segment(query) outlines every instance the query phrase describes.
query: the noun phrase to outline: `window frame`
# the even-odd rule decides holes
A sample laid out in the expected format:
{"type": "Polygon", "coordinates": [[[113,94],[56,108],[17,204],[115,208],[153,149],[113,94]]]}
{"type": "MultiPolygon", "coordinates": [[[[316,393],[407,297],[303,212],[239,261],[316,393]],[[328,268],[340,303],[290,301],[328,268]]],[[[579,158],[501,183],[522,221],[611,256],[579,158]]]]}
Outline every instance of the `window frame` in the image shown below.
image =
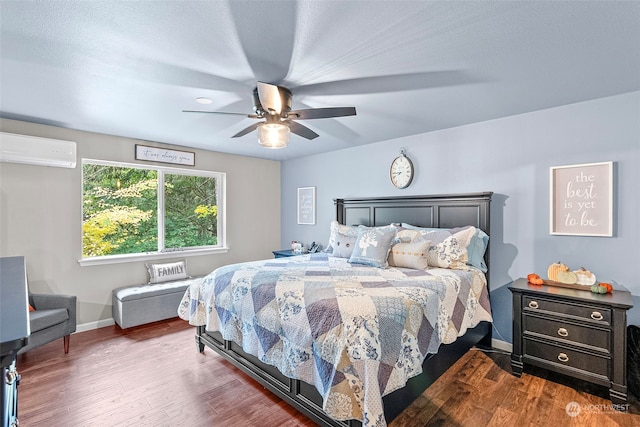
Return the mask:
{"type": "MultiPolygon", "coordinates": [[[[181,257],[186,257],[213,254],[228,252],[226,236],[226,173],[202,170],[170,167],[94,159],[81,158],[80,202],[80,258],[78,262],[82,266],[122,263],[181,257]],[[153,252],[96,256],[92,257],[84,257],[82,234],[84,202],[84,168],[85,164],[153,170],[157,171],[159,182],[164,182],[164,174],[173,174],[194,176],[211,177],[216,179],[216,199],[218,208],[217,219],[217,245],[193,247],[181,249],[161,250],[153,252]]],[[[158,246],[164,246],[164,225],[165,221],[164,206],[164,186],[159,185],[157,190],[158,196],[158,231],[162,230],[162,234],[158,240],[158,246]]]]}

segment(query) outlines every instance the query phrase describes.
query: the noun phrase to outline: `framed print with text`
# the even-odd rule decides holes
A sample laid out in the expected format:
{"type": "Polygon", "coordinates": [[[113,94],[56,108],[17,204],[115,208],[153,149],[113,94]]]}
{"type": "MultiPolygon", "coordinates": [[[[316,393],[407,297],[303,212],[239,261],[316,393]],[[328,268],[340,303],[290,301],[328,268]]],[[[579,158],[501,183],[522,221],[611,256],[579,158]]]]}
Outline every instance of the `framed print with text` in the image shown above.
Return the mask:
{"type": "Polygon", "coordinates": [[[297,189],[297,223],[300,224],[315,225],[316,209],[316,187],[302,187],[297,189]]]}
{"type": "Polygon", "coordinates": [[[550,167],[550,234],[555,235],[598,236],[609,237],[613,236],[613,161],[606,162],[550,167]]]}

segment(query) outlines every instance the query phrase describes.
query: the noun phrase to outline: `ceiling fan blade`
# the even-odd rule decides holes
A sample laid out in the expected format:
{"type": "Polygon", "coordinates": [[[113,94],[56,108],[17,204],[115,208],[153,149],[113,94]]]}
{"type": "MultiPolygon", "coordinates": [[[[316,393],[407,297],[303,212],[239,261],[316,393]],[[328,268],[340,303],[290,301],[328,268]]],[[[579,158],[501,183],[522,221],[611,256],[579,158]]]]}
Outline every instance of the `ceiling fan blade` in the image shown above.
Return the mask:
{"type": "Polygon", "coordinates": [[[301,6],[291,1],[227,1],[222,3],[228,4],[228,9],[232,20],[230,27],[235,30],[242,50],[243,56],[247,61],[256,80],[267,82],[279,82],[288,75],[293,55],[295,43],[298,42],[298,37],[293,37],[300,29],[301,6]]]}
{"type": "Polygon", "coordinates": [[[280,114],[282,111],[282,102],[278,86],[265,83],[261,82],[257,82],[257,86],[260,103],[265,111],[271,114],[280,114]]]}
{"type": "Polygon", "coordinates": [[[465,70],[444,70],[442,71],[434,71],[367,77],[325,82],[305,85],[294,88],[295,94],[299,96],[317,95],[321,96],[366,94],[388,92],[409,91],[419,89],[426,89],[478,83],[483,80],[465,70]]]}
{"type": "Polygon", "coordinates": [[[286,122],[289,127],[291,132],[309,140],[315,139],[319,135],[307,127],[293,121],[288,121],[286,122]]]}
{"type": "Polygon", "coordinates": [[[328,118],[348,116],[352,116],[356,115],[356,111],[355,107],[332,107],[328,108],[317,108],[297,110],[289,112],[289,116],[295,116],[295,118],[303,120],[308,119],[315,119],[328,118]]]}
{"type": "Polygon", "coordinates": [[[263,122],[258,122],[251,125],[232,136],[232,138],[235,138],[243,136],[257,129],[257,127],[263,122]]]}
{"type": "Polygon", "coordinates": [[[182,110],[182,112],[193,113],[201,113],[218,114],[235,115],[239,115],[244,116],[250,118],[258,118],[258,116],[254,114],[239,113],[233,112],[214,111],[194,110],[182,110]]]}

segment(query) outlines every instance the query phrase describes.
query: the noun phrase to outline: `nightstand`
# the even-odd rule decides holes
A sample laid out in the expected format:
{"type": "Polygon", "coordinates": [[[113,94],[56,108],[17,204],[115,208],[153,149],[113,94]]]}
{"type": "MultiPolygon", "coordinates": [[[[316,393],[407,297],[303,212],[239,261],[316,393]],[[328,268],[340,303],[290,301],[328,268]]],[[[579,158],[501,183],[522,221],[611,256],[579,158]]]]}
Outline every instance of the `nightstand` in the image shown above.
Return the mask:
{"type": "Polygon", "coordinates": [[[630,292],[616,290],[611,294],[594,294],[589,291],[569,289],[543,285],[530,285],[526,279],[518,279],[509,286],[513,299],[513,348],[511,364],[514,375],[521,376],[525,364],[533,365],[590,382],[608,387],[611,400],[616,404],[625,404],[627,400],[626,361],[626,311],[632,307],[630,292]]]}
{"type": "Polygon", "coordinates": [[[293,250],[289,249],[287,250],[280,250],[272,251],[273,254],[275,258],[289,257],[293,256],[300,255],[293,252],[293,250]]]}

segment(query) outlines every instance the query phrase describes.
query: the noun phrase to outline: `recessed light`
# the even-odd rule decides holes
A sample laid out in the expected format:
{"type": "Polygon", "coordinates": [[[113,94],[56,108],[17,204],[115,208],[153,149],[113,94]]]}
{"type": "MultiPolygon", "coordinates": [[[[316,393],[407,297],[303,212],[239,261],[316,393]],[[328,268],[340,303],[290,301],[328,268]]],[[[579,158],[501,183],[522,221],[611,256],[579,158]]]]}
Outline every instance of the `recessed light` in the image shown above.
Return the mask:
{"type": "Polygon", "coordinates": [[[196,98],[196,101],[201,104],[207,104],[207,105],[212,103],[212,100],[208,98],[204,97],[200,97],[196,98]]]}

